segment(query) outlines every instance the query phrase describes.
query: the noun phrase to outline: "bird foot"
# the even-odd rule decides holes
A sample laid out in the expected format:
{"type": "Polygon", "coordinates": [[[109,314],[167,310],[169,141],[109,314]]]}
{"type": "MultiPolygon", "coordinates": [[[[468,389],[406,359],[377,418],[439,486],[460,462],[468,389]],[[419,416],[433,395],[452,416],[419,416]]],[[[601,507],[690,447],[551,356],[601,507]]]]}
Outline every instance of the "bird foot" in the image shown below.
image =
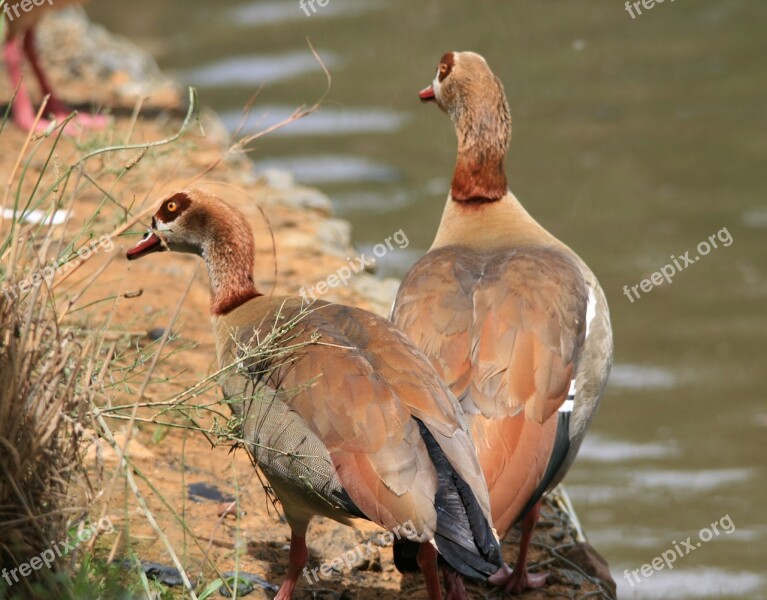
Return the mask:
{"type": "Polygon", "coordinates": [[[532,573],[524,569],[519,571],[515,570],[507,583],[505,590],[507,593],[518,594],[530,589],[537,589],[543,587],[546,583],[549,574],[548,572],[538,573],[532,573]]]}
{"type": "Polygon", "coordinates": [[[523,568],[513,570],[507,565],[504,566],[488,578],[488,583],[496,587],[503,587],[506,593],[518,594],[529,589],[535,589],[543,587],[547,580],[549,573],[532,573],[523,568]]]}
{"type": "MultiPolygon", "coordinates": [[[[108,118],[103,115],[97,115],[78,113],[76,116],[68,121],[64,129],[64,133],[68,135],[74,135],[84,130],[100,130],[105,128],[108,123],[108,118]]],[[[13,120],[15,124],[25,131],[31,131],[34,126],[35,133],[42,133],[48,131],[51,127],[53,120],[45,118],[41,118],[35,126],[35,113],[24,111],[19,111],[13,113],[13,120]]],[[[69,117],[72,111],[57,111],[53,113],[57,123],[62,123],[69,117]]]]}
{"type": "MultiPolygon", "coordinates": [[[[70,123],[75,123],[80,127],[87,130],[103,130],[108,124],[109,120],[105,115],[82,113],[78,113],[76,117],[70,123]]],[[[65,115],[68,116],[69,112],[65,115]]]]}
{"type": "Polygon", "coordinates": [[[289,582],[285,582],[280,588],[274,600],[292,600],[293,596],[293,592],[295,588],[295,585],[287,585],[289,582]]]}
{"type": "Polygon", "coordinates": [[[464,585],[462,576],[452,569],[451,568],[441,567],[441,569],[445,586],[445,600],[468,600],[468,596],[464,585]]]}

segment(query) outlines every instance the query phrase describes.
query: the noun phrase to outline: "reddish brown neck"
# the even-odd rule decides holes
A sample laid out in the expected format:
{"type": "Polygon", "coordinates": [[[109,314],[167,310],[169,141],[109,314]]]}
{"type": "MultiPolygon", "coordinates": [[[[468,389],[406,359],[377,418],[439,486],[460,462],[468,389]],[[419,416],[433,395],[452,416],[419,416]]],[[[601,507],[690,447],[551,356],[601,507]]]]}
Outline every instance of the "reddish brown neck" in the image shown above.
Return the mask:
{"type": "Polygon", "coordinates": [[[511,135],[511,118],[501,84],[497,82],[497,94],[475,94],[463,102],[470,102],[471,108],[455,109],[448,111],[455,126],[458,140],[458,156],[451,186],[451,196],[454,201],[464,203],[484,203],[497,201],[504,197],[508,190],[508,186],[504,168],[504,162],[511,135]]]}
{"type": "Polygon", "coordinates": [[[501,199],[507,192],[508,187],[504,167],[504,155],[497,152],[478,152],[474,149],[462,152],[459,148],[459,153],[451,185],[451,196],[454,201],[465,203],[480,203],[493,202],[501,199]]]}
{"type": "Polygon", "coordinates": [[[211,313],[218,316],[225,315],[251,299],[263,295],[256,290],[252,274],[254,258],[252,239],[245,243],[236,244],[231,242],[232,238],[218,238],[216,242],[206,245],[202,253],[208,268],[211,290],[211,313]]]}
{"type": "Polygon", "coordinates": [[[251,282],[250,288],[244,287],[237,289],[229,289],[225,290],[221,293],[212,296],[211,310],[211,314],[218,316],[224,315],[228,313],[254,298],[262,295],[251,282]]]}

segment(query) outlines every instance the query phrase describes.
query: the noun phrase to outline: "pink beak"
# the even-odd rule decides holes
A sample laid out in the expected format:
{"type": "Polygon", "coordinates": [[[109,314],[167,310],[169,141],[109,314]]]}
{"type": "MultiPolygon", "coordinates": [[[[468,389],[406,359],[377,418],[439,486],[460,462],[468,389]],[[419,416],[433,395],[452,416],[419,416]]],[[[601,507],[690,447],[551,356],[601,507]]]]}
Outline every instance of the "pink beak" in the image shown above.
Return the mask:
{"type": "Polygon", "coordinates": [[[419,98],[424,102],[435,100],[435,96],[433,86],[430,84],[429,86],[419,92],[419,98]]]}
{"type": "Polygon", "coordinates": [[[164,250],[163,249],[162,243],[159,237],[150,230],[134,247],[128,250],[126,255],[129,260],[134,260],[151,253],[164,250]]]}

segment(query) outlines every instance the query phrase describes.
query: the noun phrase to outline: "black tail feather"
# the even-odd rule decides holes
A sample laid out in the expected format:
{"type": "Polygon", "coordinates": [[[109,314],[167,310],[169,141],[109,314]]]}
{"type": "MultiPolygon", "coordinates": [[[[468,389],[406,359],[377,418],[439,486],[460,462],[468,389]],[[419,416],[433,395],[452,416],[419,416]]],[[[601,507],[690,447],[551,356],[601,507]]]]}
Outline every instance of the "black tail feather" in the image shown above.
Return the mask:
{"type": "Polygon", "coordinates": [[[503,563],[499,544],[471,488],[455,471],[432,434],[420,420],[416,419],[431,459],[438,474],[439,483],[435,501],[437,512],[437,530],[435,536],[435,543],[440,554],[454,569],[463,575],[474,578],[484,580],[502,567],[503,563]]]}

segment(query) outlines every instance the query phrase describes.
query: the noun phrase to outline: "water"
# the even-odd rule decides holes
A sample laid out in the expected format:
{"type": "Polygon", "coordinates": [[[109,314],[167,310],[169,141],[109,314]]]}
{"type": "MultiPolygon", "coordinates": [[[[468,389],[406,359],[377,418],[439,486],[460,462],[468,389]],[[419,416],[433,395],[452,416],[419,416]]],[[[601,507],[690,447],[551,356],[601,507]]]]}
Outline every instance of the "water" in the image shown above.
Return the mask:
{"type": "Polygon", "coordinates": [[[242,106],[260,88],[253,122],[265,126],[322,96],[326,83],[305,42],[308,35],[333,74],[332,88],[322,111],[260,142],[253,155],[259,166],[285,166],[332,196],[338,213],[353,222],[357,246],[371,247],[402,227],[412,243],[406,251],[388,254],[381,272],[400,276],[431,242],[444,203],[455,155],[455,137],[449,121],[433,105],[421,106],[415,94],[429,82],[439,57],[448,50],[471,49],[482,52],[505,83],[515,122],[508,167],[512,190],[541,222],[575,249],[599,276],[612,307],[617,365],[594,430],[568,480],[568,487],[592,542],[608,559],[625,598],[767,598],[767,525],[765,367],[767,276],[764,241],[767,225],[765,70],[767,4],[760,0],[665,2],[632,20],[620,1],[574,2],[568,0],[468,3],[451,0],[426,2],[333,0],[307,18],[297,0],[274,2],[175,0],[99,1],[87,8],[91,16],[153,52],[164,70],[199,88],[201,101],[219,111],[230,126],[236,124],[242,106]],[[732,244],[714,250],[664,284],[630,301],[623,292],[668,263],[724,228],[732,235],[732,244]],[[729,514],[733,527],[632,586],[623,577],[688,537],[699,541],[701,531],[729,514]]]}

